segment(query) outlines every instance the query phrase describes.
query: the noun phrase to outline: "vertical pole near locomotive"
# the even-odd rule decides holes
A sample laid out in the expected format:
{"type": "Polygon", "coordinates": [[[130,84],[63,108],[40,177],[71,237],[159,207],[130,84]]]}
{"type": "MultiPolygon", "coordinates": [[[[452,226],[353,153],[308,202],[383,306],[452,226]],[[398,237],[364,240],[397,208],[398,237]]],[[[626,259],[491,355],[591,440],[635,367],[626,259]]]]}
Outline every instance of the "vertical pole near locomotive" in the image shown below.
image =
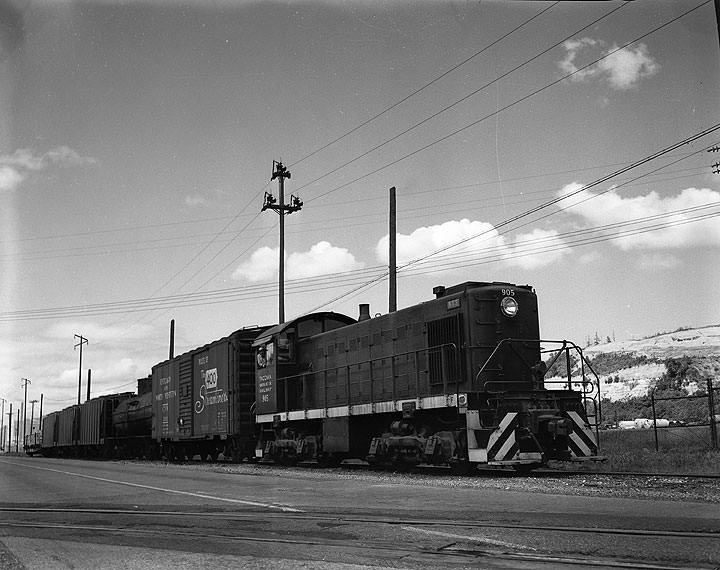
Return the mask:
{"type": "Polygon", "coordinates": [[[284,178],[291,178],[291,174],[281,162],[273,161],[273,169],[271,180],[278,179],[279,199],[279,204],[270,193],[265,192],[264,203],[261,212],[270,209],[278,213],[279,217],[279,302],[278,306],[279,316],[278,322],[281,323],[285,321],[284,300],[284,255],[285,243],[284,220],[285,215],[301,210],[303,203],[298,197],[291,195],[291,204],[285,204],[284,199],[284,178]]]}

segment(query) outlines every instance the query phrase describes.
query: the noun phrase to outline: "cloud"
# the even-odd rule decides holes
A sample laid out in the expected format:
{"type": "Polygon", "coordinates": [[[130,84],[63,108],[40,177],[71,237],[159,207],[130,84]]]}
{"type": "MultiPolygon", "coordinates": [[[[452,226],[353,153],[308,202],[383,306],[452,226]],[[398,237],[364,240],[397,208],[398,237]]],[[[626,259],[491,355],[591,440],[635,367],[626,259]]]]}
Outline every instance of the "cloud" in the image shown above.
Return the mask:
{"type": "Polygon", "coordinates": [[[556,230],[546,230],[538,228],[527,234],[519,234],[508,248],[507,261],[509,265],[529,270],[551,265],[561,260],[564,255],[568,254],[572,250],[562,241],[556,230]]]}
{"type": "MultiPolygon", "coordinates": [[[[706,188],[687,188],[674,195],[662,196],[654,190],[645,195],[630,197],[622,197],[614,189],[598,194],[585,190],[561,202],[567,213],[580,217],[589,227],[628,222],[638,220],[637,224],[630,226],[635,229],[643,229],[639,221],[646,220],[645,227],[663,224],[667,227],[616,239],[611,242],[624,250],[641,249],[679,249],[702,246],[717,247],[720,243],[720,220],[717,216],[688,223],[691,219],[708,213],[708,209],[693,211],[682,211],[688,209],[720,204],[720,193],[706,188]],[[659,219],[645,220],[655,216],[663,216],[659,219]]],[[[567,195],[580,189],[580,185],[576,183],[567,186],[559,192],[560,196],[567,195]]]]}
{"type": "Polygon", "coordinates": [[[650,253],[641,255],[638,261],[638,269],[644,270],[667,269],[671,269],[680,265],[681,261],[677,256],[663,253],[650,253]]]}
{"type": "MultiPolygon", "coordinates": [[[[430,260],[441,262],[443,256],[458,254],[464,254],[463,259],[471,261],[502,261],[513,267],[525,269],[534,269],[554,263],[569,251],[554,230],[536,229],[528,233],[518,235],[510,242],[504,237],[489,223],[465,219],[449,221],[438,225],[418,228],[408,235],[397,234],[397,262],[401,264],[424,257],[433,252],[443,250],[437,257],[433,256],[430,260]]],[[[380,263],[388,263],[388,235],[380,239],[376,247],[376,256],[380,263]]],[[[452,265],[460,270],[464,263],[459,259],[454,261],[452,265]]],[[[449,266],[443,265],[439,270],[447,270],[449,266]]]]}
{"type": "Polygon", "coordinates": [[[619,49],[616,43],[607,49],[602,49],[605,43],[588,37],[575,40],[568,40],[563,45],[566,51],[565,57],[558,63],[558,67],[566,74],[573,74],[569,79],[574,82],[585,82],[595,79],[607,81],[611,88],[622,91],[632,89],[638,86],[641,79],[652,77],[658,73],[661,67],[651,56],[646,45],[642,43],[619,49]],[[585,67],[588,63],[580,64],[576,62],[581,55],[591,62],[602,56],[606,56],[595,64],[585,67]]]}
{"type": "Polygon", "coordinates": [[[13,191],[26,179],[26,175],[21,172],[17,169],[7,165],[0,166],[0,192],[13,191]]]}
{"type": "Polygon", "coordinates": [[[194,207],[208,204],[207,201],[203,196],[197,195],[190,195],[186,196],[184,201],[187,206],[194,207]]]}
{"type": "MultiPolygon", "coordinates": [[[[448,248],[443,254],[453,254],[465,252],[472,252],[494,246],[503,247],[505,243],[504,239],[491,224],[483,222],[464,219],[458,221],[453,220],[437,225],[417,228],[409,235],[397,233],[397,261],[399,265],[425,256],[441,249],[448,248]]],[[[389,236],[385,235],[379,241],[375,249],[377,258],[382,264],[387,264],[389,256],[388,252],[389,236]]]]}
{"type": "Polygon", "coordinates": [[[95,344],[117,341],[120,337],[126,340],[151,338],[155,333],[155,329],[149,325],[138,323],[129,328],[121,326],[108,326],[89,321],[69,321],[59,320],[45,328],[43,336],[54,341],[63,339],[67,339],[69,343],[75,344],[77,339],[73,342],[74,334],[81,334],[95,344]]]}
{"type": "Polygon", "coordinates": [[[37,154],[31,149],[19,149],[8,155],[0,155],[0,192],[15,191],[31,172],[44,170],[52,165],[73,166],[96,163],[96,159],[82,156],[68,146],[58,146],[42,154],[37,154]]]}
{"type": "MultiPolygon", "coordinates": [[[[334,246],[326,241],[321,241],[311,247],[308,251],[292,253],[286,257],[285,274],[287,279],[299,279],[345,272],[364,268],[364,264],[357,261],[348,249],[334,246]]],[[[255,251],[249,260],[239,265],[232,275],[233,279],[254,282],[267,281],[277,275],[278,265],[279,248],[262,247],[255,251]]]]}

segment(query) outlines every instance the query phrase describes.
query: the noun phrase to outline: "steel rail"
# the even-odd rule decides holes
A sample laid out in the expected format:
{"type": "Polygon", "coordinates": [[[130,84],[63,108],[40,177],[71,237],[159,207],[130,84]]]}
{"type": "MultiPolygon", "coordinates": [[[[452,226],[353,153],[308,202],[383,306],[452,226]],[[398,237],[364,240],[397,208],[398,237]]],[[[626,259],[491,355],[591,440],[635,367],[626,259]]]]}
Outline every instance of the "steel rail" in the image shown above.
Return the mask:
{"type": "MultiPolygon", "coordinates": [[[[485,528],[592,534],[619,535],[625,536],[703,539],[720,539],[720,531],[677,531],[662,529],[632,529],[566,526],[544,526],[540,529],[532,525],[510,523],[444,519],[397,519],[383,516],[347,515],[331,513],[276,513],[264,512],[260,515],[265,519],[343,523],[365,523],[398,526],[431,526],[448,527],[461,526],[465,528],[485,528]]],[[[0,512],[12,513],[57,514],[124,515],[155,517],[179,517],[188,521],[190,517],[217,518],[258,522],[258,512],[212,511],[149,511],[120,509],[48,508],[36,507],[0,507],[0,512]]],[[[0,521],[0,526],[13,524],[6,521],[0,521]]],[[[54,524],[56,523],[37,523],[26,524],[54,524]]]]}

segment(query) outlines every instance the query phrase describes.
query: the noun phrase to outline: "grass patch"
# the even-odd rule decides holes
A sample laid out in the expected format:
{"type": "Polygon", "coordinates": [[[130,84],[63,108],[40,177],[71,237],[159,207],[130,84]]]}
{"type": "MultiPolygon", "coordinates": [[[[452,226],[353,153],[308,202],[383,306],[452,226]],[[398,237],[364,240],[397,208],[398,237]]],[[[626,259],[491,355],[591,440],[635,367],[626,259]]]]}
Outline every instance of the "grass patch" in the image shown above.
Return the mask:
{"type": "Polygon", "coordinates": [[[657,473],[701,474],[720,475],[720,451],[710,449],[710,430],[707,426],[661,428],[657,429],[658,443],[658,452],[656,449],[654,429],[616,430],[600,431],[600,442],[601,454],[607,456],[607,461],[591,468],[600,471],[621,471],[657,473]]]}

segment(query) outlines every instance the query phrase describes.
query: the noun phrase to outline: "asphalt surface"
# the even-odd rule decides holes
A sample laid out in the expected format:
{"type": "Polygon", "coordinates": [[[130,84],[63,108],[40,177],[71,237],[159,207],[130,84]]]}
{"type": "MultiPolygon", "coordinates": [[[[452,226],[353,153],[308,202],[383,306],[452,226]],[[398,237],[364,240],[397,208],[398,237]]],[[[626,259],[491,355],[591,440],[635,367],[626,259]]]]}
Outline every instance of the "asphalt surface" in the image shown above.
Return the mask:
{"type": "Polygon", "coordinates": [[[276,469],[250,465],[170,465],[158,463],[72,461],[0,456],[0,569],[110,568],[426,568],[714,568],[720,566],[720,484],[710,481],[700,496],[692,493],[693,481],[683,479],[630,481],[592,476],[577,479],[527,478],[467,478],[328,470],[276,469]]]}

